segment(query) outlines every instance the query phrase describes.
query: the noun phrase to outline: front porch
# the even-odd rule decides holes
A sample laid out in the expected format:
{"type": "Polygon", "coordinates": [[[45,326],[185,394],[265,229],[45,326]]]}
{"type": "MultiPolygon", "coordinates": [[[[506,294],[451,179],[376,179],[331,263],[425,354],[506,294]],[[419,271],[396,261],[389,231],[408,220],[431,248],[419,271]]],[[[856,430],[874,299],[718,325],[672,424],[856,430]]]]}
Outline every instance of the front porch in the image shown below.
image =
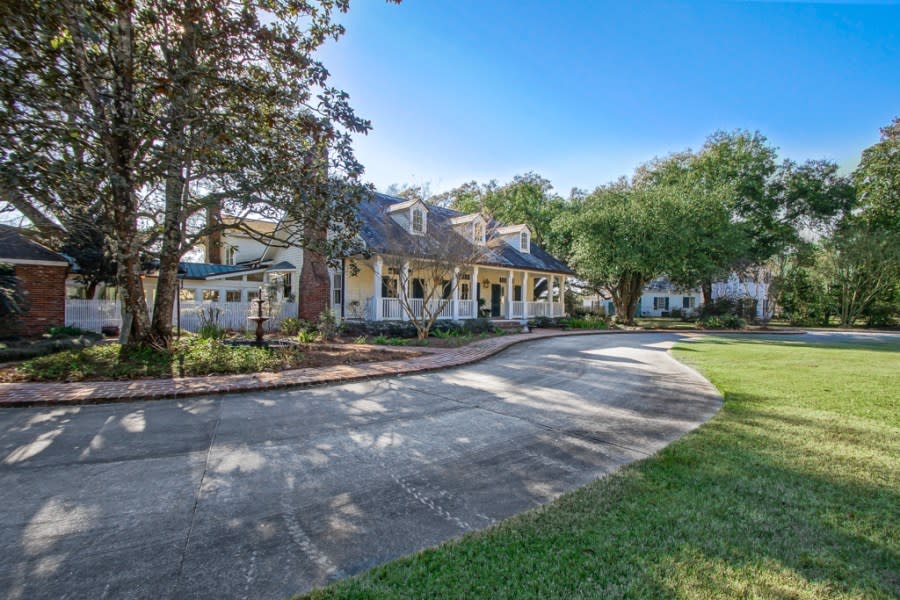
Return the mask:
{"type": "Polygon", "coordinates": [[[418,272],[405,263],[390,267],[380,256],[371,260],[358,262],[359,272],[353,275],[346,271],[343,277],[333,277],[333,290],[341,290],[332,294],[334,313],[343,319],[382,321],[420,319],[437,313],[437,320],[467,320],[481,317],[505,320],[526,320],[537,317],[564,317],[563,289],[564,275],[533,271],[501,269],[483,266],[464,266],[454,269],[438,284],[440,289],[433,289],[434,272],[418,272]]]}

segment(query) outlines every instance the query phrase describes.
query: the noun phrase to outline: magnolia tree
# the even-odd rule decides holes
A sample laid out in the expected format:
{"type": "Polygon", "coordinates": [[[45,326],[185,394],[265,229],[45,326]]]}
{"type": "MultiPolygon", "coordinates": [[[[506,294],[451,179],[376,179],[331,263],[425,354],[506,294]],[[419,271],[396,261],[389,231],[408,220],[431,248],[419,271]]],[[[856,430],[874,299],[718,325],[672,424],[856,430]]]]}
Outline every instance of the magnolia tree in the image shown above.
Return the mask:
{"type": "Polygon", "coordinates": [[[60,215],[89,212],[97,216],[110,247],[131,344],[167,345],[171,336],[171,319],[179,259],[199,240],[227,227],[238,227],[245,216],[299,223],[295,242],[332,256],[345,252],[341,246],[354,238],[354,206],[362,194],[355,185],[363,171],[352,152],[351,135],[368,132],[371,123],[354,115],[345,92],[329,86],[327,69],[315,56],[316,49],[345,32],[333,14],[348,10],[350,1],[252,0],[237,3],[224,0],[61,0],[57,2],[7,0],[0,4],[0,205],[12,206],[48,234],[65,223],[60,215]],[[158,262],[158,276],[152,318],[143,292],[142,277],[148,255],[158,262]],[[216,217],[221,211],[239,217],[227,223],[216,217]]]}
{"type": "Polygon", "coordinates": [[[464,236],[449,230],[442,230],[423,236],[415,236],[412,242],[414,247],[405,249],[402,255],[387,256],[384,260],[385,267],[399,274],[399,287],[398,294],[401,311],[416,329],[418,338],[425,339],[439,317],[449,309],[459,283],[460,270],[481,262],[490,251],[486,246],[473,243],[464,236]]]}

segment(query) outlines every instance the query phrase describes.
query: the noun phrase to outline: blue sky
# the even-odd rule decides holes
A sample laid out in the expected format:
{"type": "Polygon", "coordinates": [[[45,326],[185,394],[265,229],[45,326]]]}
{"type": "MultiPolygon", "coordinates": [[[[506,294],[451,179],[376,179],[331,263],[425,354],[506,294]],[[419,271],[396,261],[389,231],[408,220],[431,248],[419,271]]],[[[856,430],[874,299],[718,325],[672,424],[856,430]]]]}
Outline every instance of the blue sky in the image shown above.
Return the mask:
{"type": "Polygon", "coordinates": [[[375,0],[357,0],[342,18],[348,34],[321,52],[334,84],[347,91],[358,114],[373,121],[373,132],[357,140],[356,151],[367,170],[365,177],[381,190],[392,183],[429,184],[434,193],[473,179],[506,181],[516,174],[534,170],[552,181],[558,192],[567,195],[572,186],[589,189],[631,172],[638,163],[679,149],[699,147],[708,134],[718,129],[759,129],[779,149],[781,158],[829,158],[850,169],[863,149],[878,140],[878,129],[900,114],[900,2],[716,2],[477,0],[405,0],[400,6],[375,0]]]}

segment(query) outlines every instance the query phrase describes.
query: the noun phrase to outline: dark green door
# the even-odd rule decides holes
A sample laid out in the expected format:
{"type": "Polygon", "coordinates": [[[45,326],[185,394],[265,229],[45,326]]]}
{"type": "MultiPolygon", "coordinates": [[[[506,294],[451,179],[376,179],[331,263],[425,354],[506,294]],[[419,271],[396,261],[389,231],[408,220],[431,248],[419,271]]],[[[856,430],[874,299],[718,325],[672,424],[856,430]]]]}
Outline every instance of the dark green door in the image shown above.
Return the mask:
{"type": "Polygon", "coordinates": [[[501,309],[502,287],[500,284],[491,284],[491,317],[499,317],[501,314],[501,309]]]}

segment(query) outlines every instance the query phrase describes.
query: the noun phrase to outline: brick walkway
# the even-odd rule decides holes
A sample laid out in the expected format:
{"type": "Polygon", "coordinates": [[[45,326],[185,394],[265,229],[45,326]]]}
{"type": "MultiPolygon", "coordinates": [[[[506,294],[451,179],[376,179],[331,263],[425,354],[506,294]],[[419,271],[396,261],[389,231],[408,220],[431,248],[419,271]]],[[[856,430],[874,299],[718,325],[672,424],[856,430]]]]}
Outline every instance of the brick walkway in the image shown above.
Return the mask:
{"type": "MultiPolygon", "coordinates": [[[[522,334],[514,334],[477,341],[455,349],[432,349],[420,356],[410,359],[292,370],[239,375],[221,375],[167,379],[57,383],[0,383],[0,407],[103,403],[144,399],[178,398],[202,395],[257,391],[280,388],[335,383],[450,368],[482,360],[518,343],[558,336],[636,333],[654,333],[648,330],[636,331],[566,331],[542,329],[522,334]]],[[[691,330],[671,331],[657,330],[656,333],[697,333],[691,330]]]]}
{"type": "Polygon", "coordinates": [[[0,407],[102,403],[143,399],[177,398],[213,394],[256,391],[288,387],[335,383],[448,368],[481,360],[517,343],[561,335],[573,335],[598,332],[546,330],[539,330],[526,334],[514,334],[477,341],[459,348],[427,353],[411,359],[367,363],[239,375],[222,375],[165,379],[55,383],[0,383],[0,407]]]}

